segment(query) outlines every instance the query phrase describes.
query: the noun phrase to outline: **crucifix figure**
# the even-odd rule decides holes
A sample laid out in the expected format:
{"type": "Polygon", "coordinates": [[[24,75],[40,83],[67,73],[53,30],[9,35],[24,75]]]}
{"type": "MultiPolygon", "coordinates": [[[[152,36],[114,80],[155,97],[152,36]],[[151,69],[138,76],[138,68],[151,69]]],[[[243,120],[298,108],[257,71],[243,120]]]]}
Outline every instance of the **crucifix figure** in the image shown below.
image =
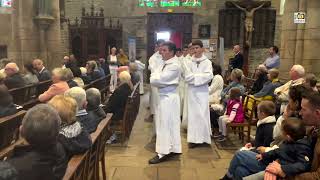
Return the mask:
{"type": "Polygon", "coordinates": [[[245,7],[242,7],[234,2],[230,2],[239,9],[245,12],[245,26],[246,34],[245,38],[246,40],[245,42],[248,47],[250,47],[251,46],[252,34],[254,30],[253,24],[253,20],[255,11],[256,11],[261,8],[265,5],[265,2],[264,2],[260,5],[258,7],[254,7],[254,5],[253,4],[249,4],[245,7]]]}

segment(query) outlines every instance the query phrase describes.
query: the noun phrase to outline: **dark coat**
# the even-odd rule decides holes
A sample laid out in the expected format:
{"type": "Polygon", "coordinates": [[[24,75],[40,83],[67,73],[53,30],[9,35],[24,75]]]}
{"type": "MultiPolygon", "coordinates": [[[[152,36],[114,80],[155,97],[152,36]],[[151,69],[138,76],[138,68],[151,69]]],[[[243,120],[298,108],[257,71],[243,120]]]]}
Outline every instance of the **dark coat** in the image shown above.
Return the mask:
{"type": "Polygon", "coordinates": [[[45,68],[41,73],[37,73],[38,80],[41,82],[44,81],[51,80],[51,75],[50,71],[45,68]]]}
{"type": "Polygon", "coordinates": [[[102,73],[98,70],[94,70],[93,72],[87,75],[90,81],[91,82],[103,77],[102,73]]]}
{"type": "Polygon", "coordinates": [[[9,77],[7,77],[4,81],[4,83],[8,89],[10,89],[24,87],[26,84],[23,78],[20,73],[17,73],[9,77]]]}
{"type": "Polygon", "coordinates": [[[116,121],[122,120],[123,118],[125,108],[128,97],[131,93],[131,90],[128,84],[127,83],[123,83],[125,84],[120,85],[114,92],[109,99],[105,107],[105,112],[109,113],[113,113],[113,115],[111,119],[113,122],[116,121]]]}
{"type": "Polygon", "coordinates": [[[131,81],[133,85],[135,85],[140,81],[140,77],[138,73],[136,72],[132,73],[130,73],[131,77],[131,81]]]}
{"type": "Polygon", "coordinates": [[[101,62],[101,67],[104,71],[106,76],[110,74],[109,64],[107,62],[103,62],[102,64],[101,62]]]}
{"type": "Polygon", "coordinates": [[[75,81],[71,80],[70,80],[68,81],[67,82],[67,83],[69,87],[69,88],[78,87],[78,85],[75,81]]]}
{"type": "Polygon", "coordinates": [[[279,81],[274,82],[268,81],[263,85],[263,87],[258,93],[254,94],[254,97],[261,98],[259,97],[270,96],[274,96],[274,90],[282,85],[281,84],[279,81]]]}
{"type": "Polygon", "coordinates": [[[275,160],[279,159],[281,166],[281,168],[287,176],[291,176],[304,172],[309,171],[311,166],[312,155],[313,151],[311,146],[311,142],[308,138],[304,138],[294,142],[289,142],[285,141],[285,142],[281,144],[279,148],[262,154],[263,157],[262,162],[267,165],[275,160]]]}
{"type": "Polygon", "coordinates": [[[267,73],[260,73],[258,76],[257,80],[255,81],[251,90],[250,94],[254,94],[260,91],[263,87],[264,83],[266,83],[268,80],[267,73]]]}
{"type": "Polygon", "coordinates": [[[91,147],[92,143],[91,137],[89,133],[83,128],[82,128],[80,124],[78,127],[76,123],[80,123],[76,121],[74,124],[64,127],[61,129],[58,137],[58,141],[62,144],[66,152],[67,158],[69,159],[74,155],[78,154],[83,153],[91,147]],[[73,135],[76,132],[74,131],[78,131],[81,133],[73,135]]]}
{"type": "Polygon", "coordinates": [[[275,122],[271,123],[262,124],[257,127],[255,139],[254,146],[257,147],[263,146],[265,147],[269,147],[271,142],[273,141],[273,128],[275,124],[275,122]]]}
{"type": "Polygon", "coordinates": [[[100,107],[95,108],[89,107],[88,106],[87,110],[89,117],[94,120],[94,123],[96,127],[97,127],[102,120],[106,118],[106,114],[102,108],[100,107]]]}
{"type": "Polygon", "coordinates": [[[1,106],[0,104],[0,118],[12,115],[18,112],[17,107],[12,103],[10,104],[9,104],[6,106],[1,106]]]}
{"type": "Polygon", "coordinates": [[[92,119],[87,112],[79,114],[77,116],[78,121],[80,122],[82,126],[87,132],[91,134],[91,133],[95,132],[95,131],[97,127],[97,126],[94,119],[92,119]]]}
{"type": "Polygon", "coordinates": [[[238,69],[242,69],[243,67],[244,59],[242,54],[240,53],[238,53],[230,62],[230,66],[231,70],[238,68],[238,69]]]}
{"type": "Polygon", "coordinates": [[[18,172],[18,180],[44,180],[42,179],[51,180],[60,180],[64,176],[67,165],[67,161],[65,152],[61,144],[57,143],[50,148],[43,150],[39,150],[29,145],[19,145],[14,148],[12,156],[8,161],[18,172]]]}

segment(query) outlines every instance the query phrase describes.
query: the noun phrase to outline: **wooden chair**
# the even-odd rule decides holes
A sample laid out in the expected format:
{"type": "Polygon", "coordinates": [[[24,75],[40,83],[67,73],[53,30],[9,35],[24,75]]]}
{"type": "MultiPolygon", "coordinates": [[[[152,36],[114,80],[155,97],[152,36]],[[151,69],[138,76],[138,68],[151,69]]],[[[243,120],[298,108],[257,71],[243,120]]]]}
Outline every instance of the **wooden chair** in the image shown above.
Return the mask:
{"type": "Polygon", "coordinates": [[[257,117],[255,117],[257,107],[260,102],[260,101],[250,96],[247,96],[246,101],[244,101],[243,106],[244,111],[245,121],[244,123],[229,123],[227,124],[227,128],[231,128],[235,133],[238,133],[239,137],[239,139],[243,141],[244,143],[244,137],[246,132],[247,134],[247,142],[250,142],[251,127],[252,125],[256,125],[257,121],[257,117]],[[251,106],[249,102],[253,102],[251,106]]]}
{"type": "Polygon", "coordinates": [[[244,86],[246,90],[246,93],[250,94],[250,92],[256,80],[257,79],[247,78],[249,77],[244,77],[242,81],[244,86]]]}
{"type": "Polygon", "coordinates": [[[19,112],[13,115],[2,118],[0,118],[0,149],[2,149],[16,142],[19,138],[19,128],[21,124],[23,118],[26,112],[27,111],[19,111],[19,112]]]}

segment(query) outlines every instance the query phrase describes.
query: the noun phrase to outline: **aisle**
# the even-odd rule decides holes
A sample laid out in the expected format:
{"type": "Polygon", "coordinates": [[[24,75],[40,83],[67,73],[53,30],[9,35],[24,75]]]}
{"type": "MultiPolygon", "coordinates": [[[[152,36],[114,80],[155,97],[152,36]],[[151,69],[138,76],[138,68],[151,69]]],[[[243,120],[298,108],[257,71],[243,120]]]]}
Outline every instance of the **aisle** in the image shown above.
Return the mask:
{"type": "Polygon", "coordinates": [[[155,165],[149,165],[147,161],[155,155],[152,149],[153,145],[150,143],[152,135],[152,123],[146,122],[143,119],[149,115],[146,105],[148,104],[148,94],[145,94],[141,99],[140,111],[135,124],[127,147],[108,147],[106,154],[106,161],[108,177],[108,180],[208,180],[216,180],[223,176],[229,163],[234,151],[226,151],[218,150],[215,144],[213,142],[212,147],[202,147],[194,149],[188,149],[186,141],[186,134],[182,132],[182,139],[183,153],[179,158],[166,162],[155,165]]]}

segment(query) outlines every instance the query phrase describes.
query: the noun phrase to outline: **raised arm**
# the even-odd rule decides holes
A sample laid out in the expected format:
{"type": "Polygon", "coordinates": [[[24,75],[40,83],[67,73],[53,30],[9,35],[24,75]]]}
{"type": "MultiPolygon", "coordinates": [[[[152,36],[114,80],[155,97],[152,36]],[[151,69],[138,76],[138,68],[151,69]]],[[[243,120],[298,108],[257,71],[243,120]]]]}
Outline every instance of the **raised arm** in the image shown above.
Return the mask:
{"type": "Polygon", "coordinates": [[[246,12],[246,9],[240,6],[233,2],[231,2],[232,4],[241,10],[246,12]]]}
{"type": "Polygon", "coordinates": [[[261,8],[265,5],[265,2],[264,2],[259,6],[257,7],[252,9],[251,11],[255,12],[257,10],[261,8]]]}

